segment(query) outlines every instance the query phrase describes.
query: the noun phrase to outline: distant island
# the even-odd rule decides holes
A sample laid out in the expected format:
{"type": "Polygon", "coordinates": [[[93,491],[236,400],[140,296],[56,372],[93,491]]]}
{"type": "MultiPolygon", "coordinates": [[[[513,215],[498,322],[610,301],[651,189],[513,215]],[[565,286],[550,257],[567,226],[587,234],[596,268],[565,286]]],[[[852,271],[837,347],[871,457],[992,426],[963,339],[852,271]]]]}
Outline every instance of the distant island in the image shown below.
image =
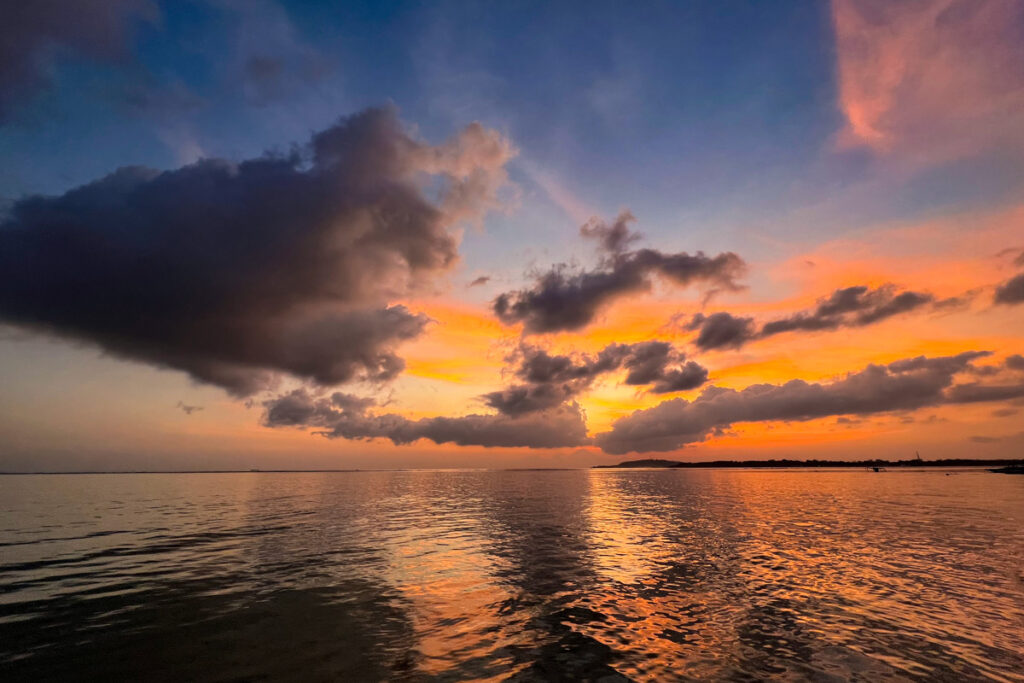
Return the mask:
{"type": "Polygon", "coordinates": [[[853,461],[776,459],[766,460],[741,461],[725,460],[698,462],[686,462],[662,459],[645,459],[626,461],[613,465],[596,465],[594,468],[730,468],[830,468],[851,467],[874,468],[880,467],[891,468],[906,467],[910,468],[923,467],[1024,467],[1024,459],[958,459],[923,460],[919,459],[897,460],[884,460],[878,459],[853,461]]]}

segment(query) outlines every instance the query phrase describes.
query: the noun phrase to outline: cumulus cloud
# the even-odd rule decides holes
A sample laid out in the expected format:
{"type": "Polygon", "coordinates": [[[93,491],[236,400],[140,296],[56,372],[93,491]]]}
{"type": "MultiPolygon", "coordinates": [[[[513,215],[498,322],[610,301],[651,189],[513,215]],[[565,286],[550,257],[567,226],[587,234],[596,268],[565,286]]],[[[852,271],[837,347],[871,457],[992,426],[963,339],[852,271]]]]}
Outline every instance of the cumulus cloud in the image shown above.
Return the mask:
{"type": "Polygon", "coordinates": [[[833,416],[860,416],[948,404],[1003,400],[1024,396],[1024,383],[1017,382],[1000,385],[954,384],[956,376],[970,369],[973,361],[990,354],[973,351],[946,357],[919,357],[895,362],[888,365],[874,365],[830,383],[810,383],[795,379],[782,385],[764,384],[752,385],[740,391],[713,386],[706,389],[693,401],[676,398],[649,409],[637,411],[615,422],[611,430],[596,436],[596,443],[608,453],[619,454],[631,452],[670,451],[698,442],[736,423],[788,420],[801,421],[833,416]]]}
{"type": "Polygon", "coordinates": [[[8,118],[17,103],[49,85],[54,65],[60,57],[71,54],[97,60],[112,61],[123,59],[127,55],[132,25],[138,21],[154,22],[160,16],[157,4],[150,0],[108,0],[102,3],[91,0],[34,0],[30,2],[6,3],[0,28],[0,121],[8,118]]]}
{"type": "Polygon", "coordinates": [[[699,349],[706,350],[720,348],[738,348],[757,336],[752,318],[734,316],[726,312],[718,312],[707,316],[701,313],[696,314],[685,327],[689,331],[699,331],[694,343],[699,349]]]}
{"type": "Polygon", "coordinates": [[[375,405],[374,400],[337,392],[328,397],[319,396],[301,387],[290,393],[265,401],[264,425],[275,427],[295,427],[316,428],[318,434],[326,437],[362,440],[385,438],[397,445],[408,444],[424,438],[439,444],[452,443],[462,446],[548,448],[579,446],[589,443],[582,411],[576,403],[564,404],[545,410],[519,415],[489,414],[475,414],[457,417],[436,417],[413,420],[391,413],[377,414],[370,412],[375,405]]]}
{"type": "Polygon", "coordinates": [[[1024,273],[1021,273],[1002,284],[997,288],[994,299],[995,303],[1000,304],[1012,305],[1024,303],[1024,273]]]}
{"type": "Polygon", "coordinates": [[[481,398],[488,406],[505,415],[521,415],[549,409],[560,405],[573,398],[584,390],[587,383],[582,380],[575,382],[516,385],[485,394],[481,398]]]}
{"type": "Polygon", "coordinates": [[[481,396],[484,402],[499,412],[508,415],[520,415],[554,407],[568,401],[589,389],[601,375],[623,369],[627,372],[623,383],[633,386],[648,386],[651,393],[668,393],[695,389],[708,380],[708,370],[694,361],[689,361],[669,343],[661,341],[650,341],[633,344],[610,344],[595,355],[552,355],[543,349],[525,345],[520,348],[514,358],[517,362],[514,374],[521,383],[481,396]]]}
{"type": "Polygon", "coordinates": [[[590,221],[581,228],[582,235],[599,240],[603,256],[594,270],[573,271],[563,264],[557,265],[538,277],[532,287],[499,295],[493,303],[493,311],[505,325],[523,323],[523,334],[539,334],[580,329],[591,323],[601,309],[612,301],[628,294],[647,291],[652,287],[654,277],[678,286],[700,284],[719,289],[737,290],[739,286],[736,281],[745,271],[745,262],[731,251],[712,257],[700,252],[692,255],[685,252],[667,253],[647,248],[631,250],[627,247],[637,238],[627,227],[635,219],[625,211],[610,226],[597,220],[590,221]]]}
{"type": "Polygon", "coordinates": [[[498,203],[497,190],[505,180],[504,164],[516,151],[498,134],[475,123],[444,144],[431,146],[407,134],[392,109],[371,109],[315,134],[306,147],[287,156],[266,156],[237,163],[213,159],[165,172],[136,167],[119,169],[108,176],[55,197],[32,197],[16,202],[0,228],[0,321],[96,345],[114,355],[185,371],[195,380],[216,384],[239,396],[267,388],[280,372],[327,386],[355,380],[387,381],[405,366],[395,352],[397,345],[420,334],[430,320],[392,301],[430,284],[457,261],[457,240],[451,228],[461,220],[476,220],[498,203]],[[427,195],[426,185],[442,188],[436,200],[427,195]]]}
{"type": "Polygon", "coordinates": [[[686,361],[684,355],[665,342],[651,341],[631,345],[629,354],[624,358],[623,365],[628,371],[625,380],[626,385],[650,385],[651,393],[668,393],[693,389],[699,387],[708,380],[708,370],[693,361],[686,361]]]}
{"type": "Polygon", "coordinates": [[[839,289],[819,300],[815,308],[765,323],[757,330],[752,318],[734,316],[724,311],[710,315],[696,314],[684,328],[698,333],[694,343],[699,349],[738,348],[750,341],[786,332],[832,330],[842,327],[854,327],[870,325],[898,315],[930,306],[934,309],[947,308],[959,302],[955,300],[937,300],[932,294],[907,290],[899,291],[890,283],[873,289],[866,286],[853,286],[839,289]]]}

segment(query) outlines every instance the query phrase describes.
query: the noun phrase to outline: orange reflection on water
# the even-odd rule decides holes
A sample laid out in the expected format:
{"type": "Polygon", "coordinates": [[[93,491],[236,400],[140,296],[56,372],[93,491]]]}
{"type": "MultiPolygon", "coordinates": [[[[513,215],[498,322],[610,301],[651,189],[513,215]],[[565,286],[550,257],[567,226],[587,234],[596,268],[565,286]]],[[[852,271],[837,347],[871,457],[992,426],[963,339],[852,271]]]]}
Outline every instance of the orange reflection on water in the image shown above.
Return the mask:
{"type": "Polygon", "coordinates": [[[822,471],[638,470],[483,471],[439,471],[0,478],[5,530],[0,530],[5,619],[0,620],[0,662],[15,680],[68,680],[83,665],[100,680],[134,680],[156,665],[192,681],[247,677],[398,680],[594,680],[617,675],[637,680],[711,679],[1014,680],[1024,663],[1019,635],[1024,619],[1024,528],[1024,480],[982,471],[822,471]]]}

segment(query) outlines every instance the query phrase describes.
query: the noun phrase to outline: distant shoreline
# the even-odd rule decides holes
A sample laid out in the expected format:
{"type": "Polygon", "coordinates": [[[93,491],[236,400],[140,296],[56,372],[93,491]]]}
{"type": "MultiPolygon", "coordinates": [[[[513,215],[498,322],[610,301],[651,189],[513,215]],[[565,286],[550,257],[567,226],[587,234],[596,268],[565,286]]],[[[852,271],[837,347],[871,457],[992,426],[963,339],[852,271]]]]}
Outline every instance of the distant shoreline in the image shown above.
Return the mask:
{"type": "Polygon", "coordinates": [[[740,461],[724,460],[700,462],[688,462],[659,459],[647,459],[626,461],[613,465],[596,465],[591,469],[632,469],[645,468],[649,469],[706,468],[722,469],[735,468],[777,469],[786,468],[868,468],[881,467],[890,468],[953,467],[989,467],[1024,466],[1024,459],[959,459],[923,460],[912,459],[906,460],[870,460],[848,461],[814,460],[762,460],[740,461]]]}
{"type": "Polygon", "coordinates": [[[643,459],[622,462],[617,464],[574,468],[406,468],[380,469],[238,469],[216,470],[156,470],[82,471],[0,471],[0,476],[73,475],[176,474],[218,474],[351,473],[442,471],[503,471],[512,472],[535,471],[567,471],[597,469],[793,469],[840,468],[853,469],[878,467],[900,469],[971,467],[978,468],[1024,466],[1024,459],[977,459],[905,460],[898,461],[884,460],[839,461],[819,460],[772,460],[687,462],[661,459],[643,459]]]}

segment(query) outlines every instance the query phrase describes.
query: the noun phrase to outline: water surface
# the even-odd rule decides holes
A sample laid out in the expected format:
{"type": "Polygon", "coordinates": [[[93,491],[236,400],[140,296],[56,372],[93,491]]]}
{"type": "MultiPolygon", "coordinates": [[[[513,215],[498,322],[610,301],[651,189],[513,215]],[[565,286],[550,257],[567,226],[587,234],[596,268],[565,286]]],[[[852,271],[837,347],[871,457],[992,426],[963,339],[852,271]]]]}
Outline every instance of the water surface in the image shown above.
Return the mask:
{"type": "Polygon", "coordinates": [[[670,680],[1024,680],[1024,478],[980,472],[744,471],[714,470],[458,471],[0,476],[0,677],[4,680],[670,680]]]}

